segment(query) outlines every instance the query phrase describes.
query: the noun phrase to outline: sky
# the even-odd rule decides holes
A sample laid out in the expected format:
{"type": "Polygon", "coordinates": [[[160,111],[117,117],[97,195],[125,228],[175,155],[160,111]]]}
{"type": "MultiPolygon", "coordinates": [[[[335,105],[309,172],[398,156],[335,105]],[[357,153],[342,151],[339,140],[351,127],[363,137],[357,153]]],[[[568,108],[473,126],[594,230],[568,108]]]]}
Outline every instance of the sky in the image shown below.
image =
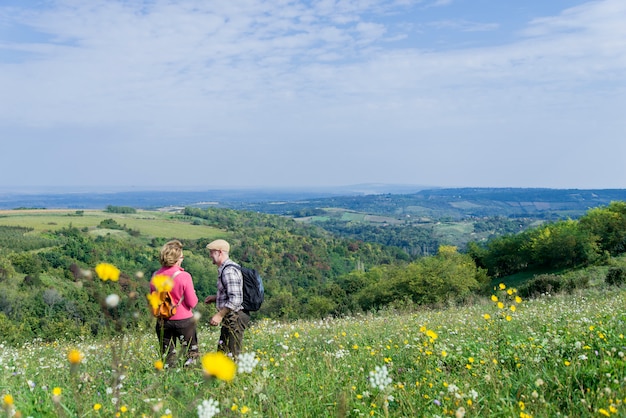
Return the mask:
{"type": "Polygon", "coordinates": [[[216,188],[310,188],[373,183],[451,187],[534,187],[591,189],[626,188],[626,0],[308,0],[0,0],[0,191],[25,191],[46,188],[81,190],[198,190],[216,188]]]}

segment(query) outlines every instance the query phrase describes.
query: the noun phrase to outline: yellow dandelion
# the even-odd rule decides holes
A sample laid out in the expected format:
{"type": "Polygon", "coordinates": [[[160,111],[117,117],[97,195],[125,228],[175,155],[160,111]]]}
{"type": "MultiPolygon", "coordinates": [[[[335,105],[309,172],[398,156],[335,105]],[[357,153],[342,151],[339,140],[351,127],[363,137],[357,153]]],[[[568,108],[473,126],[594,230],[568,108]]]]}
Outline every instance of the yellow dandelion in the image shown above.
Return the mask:
{"type": "Polygon", "coordinates": [[[83,359],[83,355],[80,351],[76,349],[71,349],[73,350],[70,350],[67,356],[69,363],[73,365],[81,363],[83,359]]]}
{"type": "Polygon", "coordinates": [[[497,305],[498,308],[500,309],[504,309],[504,304],[502,302],[498,302],[497,305]]]}
{"type": "Polygon", "coordinates": [[[504,283],[500,283],[499,285],[499,289],[502,290],[506,289],[506,285],[504,283]]]}
{"type": "Polygon", "coordinates": [[[99,411],[102,407],[103,406],[99,403],[97,403],[93,405],[93,410],[95,411],[99,411]]]}
{"type": "Polygon", "coordinates": [[[513,290],[512,289],[508,289],[507,292],[508,295],[512,295],[513,294],[513,290]]]}
{"type": "Polygon", "coordinates": [[[515,305],[511,305],[510,308],[511,311],[514,312],[516,311],[516,307],[515,305]]]}
{"type": "Polygon", "coordinates": [[[483,317],[486,321],[487,320],[491,319],[491,318],[490,314],[484,314],[483,317]]]}
{"type": "Polygon", "coordinates": [[[505,320],[510,322],[512,319],[512,317],[510,315],[506,315],[505,320]]]}
{"type": "Polygon", "coordinates": [[[498,301],[498,297],[496,295],[492,295],[491,298],[491,299],[493,302],[497,302],[498,301]]]}
{"type": "Polygon", "coordinates": [[[431,330],[427,330],[426,332],[426,336],[430,338],[431,340],[435,340],[439,337],[438,336],[435,332],[431,330]]]}
{"type": "Polygon", "coordinates": [[[242,415],[243,414],[247,414],[250,410],[250,408],[246,406],[243,406],[240,411],[242,415]]]}
{"type": "Polygon", "coordinates": [[[54,387],[52,391],[53,396],[60,396],[62,392],[62,388],[58,387],[54,387]]]}
{"type": "Polygon", "coordinates": [[[164,364],[162,360],[158,360],[154,362],[154,367],[155,369],[160,371],[163,370],[164,366],[164,364]]]}
{"type": "Polygon", "coordinates": [[[565,366],[570,366],[571,364],[571,362],[567,360],[565,360],[564,363],[565,366]]]}
{"type": "Polygon", "coordinates": [[[105,281],[109,280],[114,281],[118,281],[120,273],[119,269],[113,265],[108,263],[99,263],[95,269],[96,273],[101,280],[105,281]]]}
{"type": "Polygon", "coordinates": [[[128,408],[126,406],[122,406],[120,409],[121,412],[124,413],[128,411],[128,408]]]}
{"type": "Polygon", "coordinates": [[[601,408],[597,411],[601,414],[608,417],[609,415],[610,417],[610,413],[606,410],[602,408],[601,408]]]}
{"type": "Polygon", "coordinates": [[[232,381],[235,375],[236,369],[236,365],[234,361],[222,352],[212,352],[204,355],[201,360],[203,370],[206,376],[212,376],[225,381],[232,381]]]}
{"type": "Polygon", "coordinates": [[[3,404],[10,407],[11,406],[14,404],[14,399],[12,395],[10,394],[5,394],[3,398],[3,404]]]}
{"type": "Polygon", "coordinates": [[[444,350],[442,350],[441,355],[442,357],[446,357],[447,356],[447,352],[444,350]]]}
{"type": "Polygon", "coordinates": [[[164,292],[171,291],[173,287],[174,283],[173,279],[169,276],[160,274],[155,276],[151,279],[151,283],[155,288],[159,292],[164,292]]]}
{"type": "Polygon", "coordinates": [[[359,346],[356,344],[355,344],[351,347],[355,350],[358,350],[359,346]]]}
{"type": "Polygon", "coordinates": [[[522,302],[522,298],[518,296],[515,297],[515,301],[518,305],[519,304],[522,302]]]}
{"type": "Polygon", "coordinates": [[[469,357],[468,360],[469,363],[474,363],[475,361],[475,359],[473,357],[469,357]]]}
{"type": "Polygon", "coordinates": [[[299,338],[300,336],[298,332],[295,332],[293,336],[296,338],[299,338]]]}
{"type": "Polygon", "coordinates": [[[161,302],[161,299],[159,295],[159,292],[155,291],[156,292],[151,292],[150,294],[146,295],[146,297],[151,307],[154,309],[158,308],[161,302]]]}

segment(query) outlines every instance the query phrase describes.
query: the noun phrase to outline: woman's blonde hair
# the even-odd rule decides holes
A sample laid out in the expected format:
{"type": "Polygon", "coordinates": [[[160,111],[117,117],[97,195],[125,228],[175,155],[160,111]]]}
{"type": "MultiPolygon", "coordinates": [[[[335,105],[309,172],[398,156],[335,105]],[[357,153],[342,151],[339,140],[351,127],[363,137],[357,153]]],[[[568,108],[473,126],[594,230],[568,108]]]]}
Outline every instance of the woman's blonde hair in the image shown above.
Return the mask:
{"type": "Polygon", "coordinates": [[[184,245],[178,240],[172,240],[164,244],[160,252],[160,261],[161,265],[165,267],[169,267],[175,265],[177,261],[181,258],[183,254],[182,250],[184,245]]]}

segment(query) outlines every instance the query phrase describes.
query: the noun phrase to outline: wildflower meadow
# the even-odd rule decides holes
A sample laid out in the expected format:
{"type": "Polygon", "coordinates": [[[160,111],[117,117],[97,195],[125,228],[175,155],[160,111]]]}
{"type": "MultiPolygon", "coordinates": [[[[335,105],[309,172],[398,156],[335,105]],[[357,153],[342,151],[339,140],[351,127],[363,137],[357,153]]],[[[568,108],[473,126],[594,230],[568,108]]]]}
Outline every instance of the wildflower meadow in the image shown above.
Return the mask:
{"type": "MultiPolygon", "coordinates": [[[[0,350],[0,400],[4,416],[11,417],[272,417],[607,417],[626,417],[626,289],[606,286],[567,295],[545,295],[537,299],[523,300],[514,289],[501,284],[494,287],[491,296],[467,306],[453,306],[436,310],[386,310],[359,316],[288,322],[256,320],[247,331],[242,354],[235,360],[215,351],[219,330],[199,324],[201,361],[192,366],[164,367],[154,330],[140,327],[107,340],[79,338],[72,342],[29,341],[17,346],[3,343],[0,350]]],[[[93,270],[105,282],[109,293],[102,295],[103,320],[115,322],[134,313],[125,311],[129,298],[144,298],[148,310],[147,295],[125,294],[117,284],[119,269],[102,263],[93,270]]]]}

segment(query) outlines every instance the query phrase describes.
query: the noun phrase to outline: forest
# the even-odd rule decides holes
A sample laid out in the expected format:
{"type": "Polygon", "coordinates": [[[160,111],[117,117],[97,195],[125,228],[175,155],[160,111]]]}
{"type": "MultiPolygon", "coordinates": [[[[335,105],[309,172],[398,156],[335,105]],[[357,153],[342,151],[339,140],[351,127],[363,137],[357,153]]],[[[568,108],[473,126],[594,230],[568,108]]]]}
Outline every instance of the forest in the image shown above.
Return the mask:
{"type": "MultiPolygon", "coordinates": [[[[186,256],[183,267],[193,275],[197,293],[201,298],[215,291],[216,270],[205,251],[206,244],[218,236],[231,242],[231,259],[261,271],[266,289],[266,301],[254,318],[289,319],[334,317],[409,306],[433,307],[466,302],[489,291],[495,281],[504,282],[517,280],[520,293],[529,297],[546,292],[590,287],[597,280],[619,285],[625,280],[626,270],[620,257],[626,250],[626,202],[614,201],[607,205],[591,209],[578,219],[559,220],[528,227],[522,231],[509,232],[478,242],[471,242],[464,248],[442,243],[428,255],[409,253],[396,243],[390,245],[338,235],[313,224],[301,223],[289,217],[223,208],[189,208],[152,219],[150,211],[117,210],[114,206],[100,212],[98,225],[88,226],[84,223],[91,214],[81,210],[62,215],[72,221],[63,228],[51,221],[36,226],[10,224],[11,211],[4,212],[0,219],[0,340],[10,344],[36,338],[50,340],[87,335],[106,335],[115,331],[102,313],[107,309],[101,305],[106,287],[92,276],[94,267],[101,262],[115,264],[122,272],[120,283],[126,295],[121,302],[125,309],[135,312],[133,320],[113,322],[119,327],[147,326],[152,320],[146,307],[147,277],[158,268],[158,250],[168,239],[178,238],[184,243],[186,256]],[[145,232],[145,225],[168,226],[158,235],[145,232]],[[586,268],[596,269],[593,276],[574,273],[586,268]],[[186,232],[195,228],[207,228],[205,232],[194,235],[186,232]]],[[[210,317],[207,306],[197,306],[204,318],[210,317]]]]}

